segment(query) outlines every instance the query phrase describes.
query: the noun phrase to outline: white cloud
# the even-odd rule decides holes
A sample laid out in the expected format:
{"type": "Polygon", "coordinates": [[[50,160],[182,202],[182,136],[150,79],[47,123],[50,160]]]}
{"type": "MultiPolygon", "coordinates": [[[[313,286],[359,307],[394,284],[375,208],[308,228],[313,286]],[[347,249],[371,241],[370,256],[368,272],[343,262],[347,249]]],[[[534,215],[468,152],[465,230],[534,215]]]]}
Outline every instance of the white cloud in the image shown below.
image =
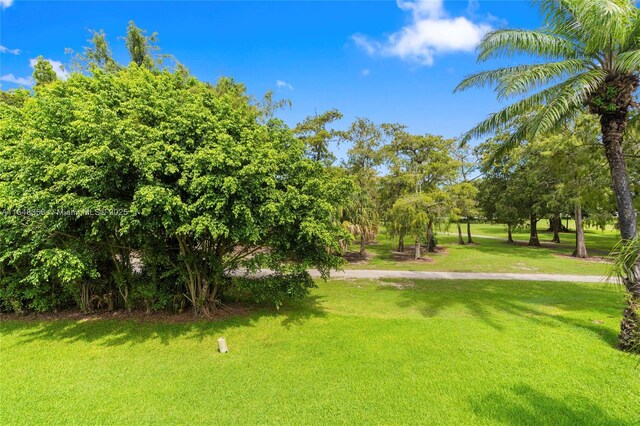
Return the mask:
{"type": "Polygon", "coordinates": [[[0,7],[3,9],[10,7],[13,3],[13,0],[0,0],[0,7]]]}
{"type": "Polygon", "coordinates": [[[34,82],[32,78],[30,77],[15,77],[12,73],[0,76],[0,81],[3,81],[16,84],[18,85],[27,86],[33,86],[34,82]]]}
{"type": "MultiPolygon", "coordinates": [[[[21,53],[20,49],[10,49],[4,46],[0,45],[0,53],[7,53],[15,55],[19,55],[21,53]]],[[[0,0],[1,1],[3,0],[0,0]]]]}
{"type": "Polygon", "coordinates": [[[363,49],[367,54],[371,55],[375,54],[377,49],[376,45],[379,45],[379,43],[376,43],[369,40],[368,37],[362,34],[356,34],[352,36],[352,39],[357,46],[363,49]]]}
{"type": "Polygon", "coordinates": [[[466,14],[471,17],[476,17],[476,13],[479,9],[480,8],[479,1],[477,0],[469,0],[468,5],[466,9],[466,14]]]}
{"type": "Polygon", "coordinates": [[[443,0],[397,0],[398,7],[403,10],[413,12],[414,18],[425,17],[431,17],[436,18],[441,16],[445,13],[443,5],[443,0]]]}
{"type": "Polygon", "coordinates": [[[361,71],[361,75],[364,77],[368,76],[370,74],[370,70],[368,69],[364,69],[361,71]]]}
{"type": "Polygon", "coordinates": [[[281,80],[277,80],[276,83],[277,87],[280,88],[288,88],[289,90],[293,90],[294,88],[291,84],[285,81],[281,80]]]}
{"type": "MultiPolygon", "coordinates": [[[[50,59],[44,59],[50,63],[54,71],[59,79],[65,80],[69,77],[69,73],[65,70],[63,65],[61,62],[50,59]]],[[[31,68],[35,68],[34,67],[38,59],[34,58],[29,60],[29,64],[31,68]]]]}
{"type": "MultiPolygon", "coordinates": [[[[378,55],[399,58],[406,61],[428,66],[433,64],[435,55],[456,52],[467,52],[472,51],[481,39],[493,27],[487,22],[474,22],[469,17],[450,17],[444,8],[442,0],[414,1],[398,0],[397,4],[400,9],[411,12],[411,22],[382,41],[372,40],[364,34],[356,34],[351,37],[354,43],[370,55],[378,55]]],[[[468,12],[475,14],[478,4],[473,0],[469,1],[468,12]]]]}

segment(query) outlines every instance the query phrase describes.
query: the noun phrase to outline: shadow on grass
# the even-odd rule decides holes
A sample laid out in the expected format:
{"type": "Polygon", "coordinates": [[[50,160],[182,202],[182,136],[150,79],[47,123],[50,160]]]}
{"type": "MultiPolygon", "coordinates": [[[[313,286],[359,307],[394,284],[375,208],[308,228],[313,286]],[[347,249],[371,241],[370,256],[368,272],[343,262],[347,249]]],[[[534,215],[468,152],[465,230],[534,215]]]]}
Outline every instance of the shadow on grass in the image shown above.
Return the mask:
{"type": "MultiPolygon", "coordinates": [[[[542,246],[537,247],[528,245],[529,236],[521,234],[513,235],[517,243],[507,245],[513,247],[518,246],[534,250],[545,249],[560,252],[567,252],[571,253],[575,248],[575,237],[571,238],[567,236],[576,234],[560,233],[561,243],[553,243],[553,233],[545,231],[543,232],[538,231],[538,236],[542,246]]],[[[584,231],[587,238],[586,244],[588,252],[593,255],[602,256],[608,255],[613,247],[619,239],[611,235],[600,236],[592,232],[584,231]]],[[[475,235],[474,242],[484,244],[491,240],[494,243],[502,243],[506,244],[507,238],[503,237],[475,235]]]]}
{"type": "Polygon", "coordinates": [[[211,336],[223,335],[226,330],[254,325],[263,318],[279,318],[283,327],[288,328],[300,325],[312,318],[323,317],[327,315],[321,305],[322,296],[311,296],[299,303],[291,304],[278,310],[262,307],[242,314],[221,319],[195,319],[191,322],[144,321],[124,319],[49,320],[45,321],[31,320],[11,320],[2,322],[1,329],[4,334],[19,333],[18,344],[50,340],[64,340],[70,342],[82,342],[95,343],[101,346],[115,346],[137,344],[152,340],[157,340],[166,345],[176,338],[186,337],[200,341],[211,336]]]}
{"type": "MultiPolygon", "coordinates": [[[[439,247],[442,251],[435,253],[428,253],[424,250],[424,254],[429,259],[436,259],[441,256],[447,257],[452,254],[449,250],[468,250],[484,254],[496,256],[507,259],[512,258],[520,262],[524,258],[554,261],[557,254],[571,254],[573,247],[568,245],[557,245],[545,242],[543,246],[537,247],[532,247],[522,243],[512,244],[507,243],[506,240],[491,238],[474,237],[474,244],[457,245],[454,235],[445,235],[441,237],[439,247]]],[[[371,262],[398,262],[398,259],[394,256],[394,252],[397,248],[397,242],[389,240],[385,235],[380,235],[380,244],[367,246],[367,251],[373,256],[365,261],[358,262],[359,264],[371,262]]],[[[411,244],[406,246],[406,253],[411,253],[411,244]]]]}
{"type": "Polygon", "coordinates": [[[534,258],[541,259],[546,258],[550,260],[554,259],[554,254],[559,253],[563,253],[571,249],[567,247],[557,246],[548,246],[548,245],[537,247],[520,244],[512,244],[508,243],[504,240],[488,239],[478,238],[475,245],[468,248],[479,252],[488,253],[505,257],[512,257],[521,259],[526,252],[526,258],[534,258]]]}
{"type": "Polygon", "coordinates": [[[472,402],[472,408],[476,414],[494,422],[513,425],[530,424],[563,425],[579,425],[596,424],[617,426],[637,424],[630,418],[631,414],[620,413],[620,418],[614,417],[588,399],[577,396],[572,396],[561,400],[547,395],[524,384],[519,384],[503,391],[490,393],[472,402]]]}
{"type": "Polygon", "coordinates": [[[402,308],[414,307],[426,317],[436,317],[446,309],[463,307],[469,314],[491,327],[502,332],[504,326],[496,320],[496,313],[506,314],[549,327],[564,325],[589,331],[596,335],[610,346],[615,348],[617,341],[617,331],[603,324],[602,318],[619,318],[624,306],[624,291],[615,288],[597,285],[582,285],[578,290],[575,283],[549,282],[494,281],[424,281],[408,280],[417,284],[409,290],[398,289],[390,286],[381,286],[380,290],[400,291],[401,300],[397,305],[402,308]],[[585,311],[592,313],[593,318],[579,314],[585,311]]]}

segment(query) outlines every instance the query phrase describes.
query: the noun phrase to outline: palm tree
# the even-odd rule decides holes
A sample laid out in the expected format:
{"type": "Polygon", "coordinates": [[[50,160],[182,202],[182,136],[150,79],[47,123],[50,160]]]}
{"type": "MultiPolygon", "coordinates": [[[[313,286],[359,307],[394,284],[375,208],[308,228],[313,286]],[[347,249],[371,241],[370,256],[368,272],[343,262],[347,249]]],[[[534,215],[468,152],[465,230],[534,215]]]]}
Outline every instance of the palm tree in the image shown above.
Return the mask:
{"type": "MultiPolygon", "coordinates": [[[[633,0],[539,0],[533,2],[538,8],[546,25],[537,30],[505,29],[488,33],[478,45],[479,61],[500,57],[509,58],[521,54],[538,58],[540,62],[485,71],[466,77],[455,90],[463,90],[473,86],[494,86],[499,99],[526,95],[478,124],[463,136],[463,142],[490,134],[507,126],[513,126],[514,132],[501,149],[502,153],[521,143],[553,130],[586,110],[599,117],[604,154],[609,163],[617,205],[619,222],[622,240],[630,242],[637,239],[638,230],[623,150],[623,139],[631,110],[640,106],[633,100],[639,85],[640,55],[640,13],[633,0]]],[[[623,315],[619,344],[622,349],[630,350],[640,323],[640,263],[636,262],[627,269],[624,281],[629,295],[628,304],[623,315]]]]}
{"type": "Polygon", "coordinates": [[[433,208],[434,202],[430,197],[422,193],[416,193],[398,199],[393,205],[390,216],[391,228],[394,233],[402,238],[406,235],[415,237],[414,256],[416,260],[421,258],[421,245],[420,241],[423,237],[426,229],[431,219],[428,212],[433,208]]]}
{"type": "Polygon", "coordinates": [[[362,258],[366,257],[366,241],[374,239],[379,229],[379,216],[375,204],[370,195],[365,190],[359,189],[354,192],[350,201],[343,211],[343,221],[342,226],[355,236],[360,236],[360,254],[362,258]]]}

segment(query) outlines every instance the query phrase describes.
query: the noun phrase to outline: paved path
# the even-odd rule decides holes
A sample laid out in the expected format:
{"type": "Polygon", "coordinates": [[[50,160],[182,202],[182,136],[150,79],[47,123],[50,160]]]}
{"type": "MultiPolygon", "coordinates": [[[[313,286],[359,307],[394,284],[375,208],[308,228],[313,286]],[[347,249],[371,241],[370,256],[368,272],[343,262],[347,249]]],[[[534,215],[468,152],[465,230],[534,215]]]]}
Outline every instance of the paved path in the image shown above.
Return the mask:
{"type": "MultiPolygon", "coordinates": [[[[465,280],[501,280],[534,281],[570,282],[593,283],[619,283],[618,279],[595,275],[544,274],[538,273],[499,273],[453,272],[423,271],[383,270],[372,270],[349,269],[342,271],[332,271],[331,276],[332,279],[376,279],[381,278],[416,279],[465,280]]],[[[483,238],[501,240],[507,241],[506,239],[494,236],[472,235],[472,238],[483,238]]],[[[318,277],[321,275],[315,270],[309,270],[311,277],[318,277]]],[[[263,270],[255,275],[262,276],[272,273],[268,270],[263,270]]],[[[238,274],[243,274],[240,270],[238,274]]]]}
{"type": "MultiPolygon", "coordinates": [[[[544,274],[502,273],[449,272],[423,271],[374,270],[347,270],[343,271],[335,271],[331,273],[331,278],[340,279],[359,279],[394,278],[423,279],[475,280],[507,280],[530,281],[581,282],[595,283],[616,282],[615,280],[607,280],[604,276],[584,275],[544,274]]],[[[319,276],[317,271],[309,271],[314,278],[319,276]]]]}
{"type": "MultiPolygon", "coordinates": [[[[382,278],[415,279],[464,280],[501,280],[534,281],[575,282],[590,283],[617,283],[617,279],[608,279],[602,276],[590,275],[546,274],[502,273],[450,272],[424,271],[382,270],[366,270],[352,269],[341,271],[332,271],[331,276],[332,279],[375,279],[382,278]]],[[[264,276],[273,273],[269,270],[262,270],[253,276],[264,276]]],[[[320,275],[317,270],[309,270],[310,276],[318,278],[320,275]]],[[[244,271],[240,270],[235,273],[237,275],[243,275],[244,271]]]]}

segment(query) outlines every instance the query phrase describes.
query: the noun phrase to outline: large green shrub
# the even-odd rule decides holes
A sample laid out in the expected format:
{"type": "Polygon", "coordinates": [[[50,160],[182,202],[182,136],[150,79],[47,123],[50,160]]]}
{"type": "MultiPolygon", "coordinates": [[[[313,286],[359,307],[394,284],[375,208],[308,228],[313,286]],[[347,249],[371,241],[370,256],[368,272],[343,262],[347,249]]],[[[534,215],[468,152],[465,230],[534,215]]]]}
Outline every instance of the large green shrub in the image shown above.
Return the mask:
{"type": "MultiPolygon", "coordinates": [[[[318,268],[324,275],[341,264],[339,240],[346,237],[336,219],[336,209],[350,190],[350,182],[330,176],[321,165],[305,158],[305,147],[279,119],[268,120],[237,83],[224,79],[216,86],[205,84],[183,72],[151,69],[134,64],[109,72],[94,67],[89,74],[73,73],[69,79],[38,86],[32,96],[24,93],[3,96],[0,100],[0,288],[1,309],[49,311],[75,303],[83,309],[137,307],[160,309],[191,305],[197,313],[209,313],[230,286],[229,274],[238,269],[269,268],[296,290],[290,293],[299,296],[299,286],[287,279],[294,275],[307,282],[306,268],[318,268]]],[[[279,304],[286,289],[270,283],[279,304]]]]}

